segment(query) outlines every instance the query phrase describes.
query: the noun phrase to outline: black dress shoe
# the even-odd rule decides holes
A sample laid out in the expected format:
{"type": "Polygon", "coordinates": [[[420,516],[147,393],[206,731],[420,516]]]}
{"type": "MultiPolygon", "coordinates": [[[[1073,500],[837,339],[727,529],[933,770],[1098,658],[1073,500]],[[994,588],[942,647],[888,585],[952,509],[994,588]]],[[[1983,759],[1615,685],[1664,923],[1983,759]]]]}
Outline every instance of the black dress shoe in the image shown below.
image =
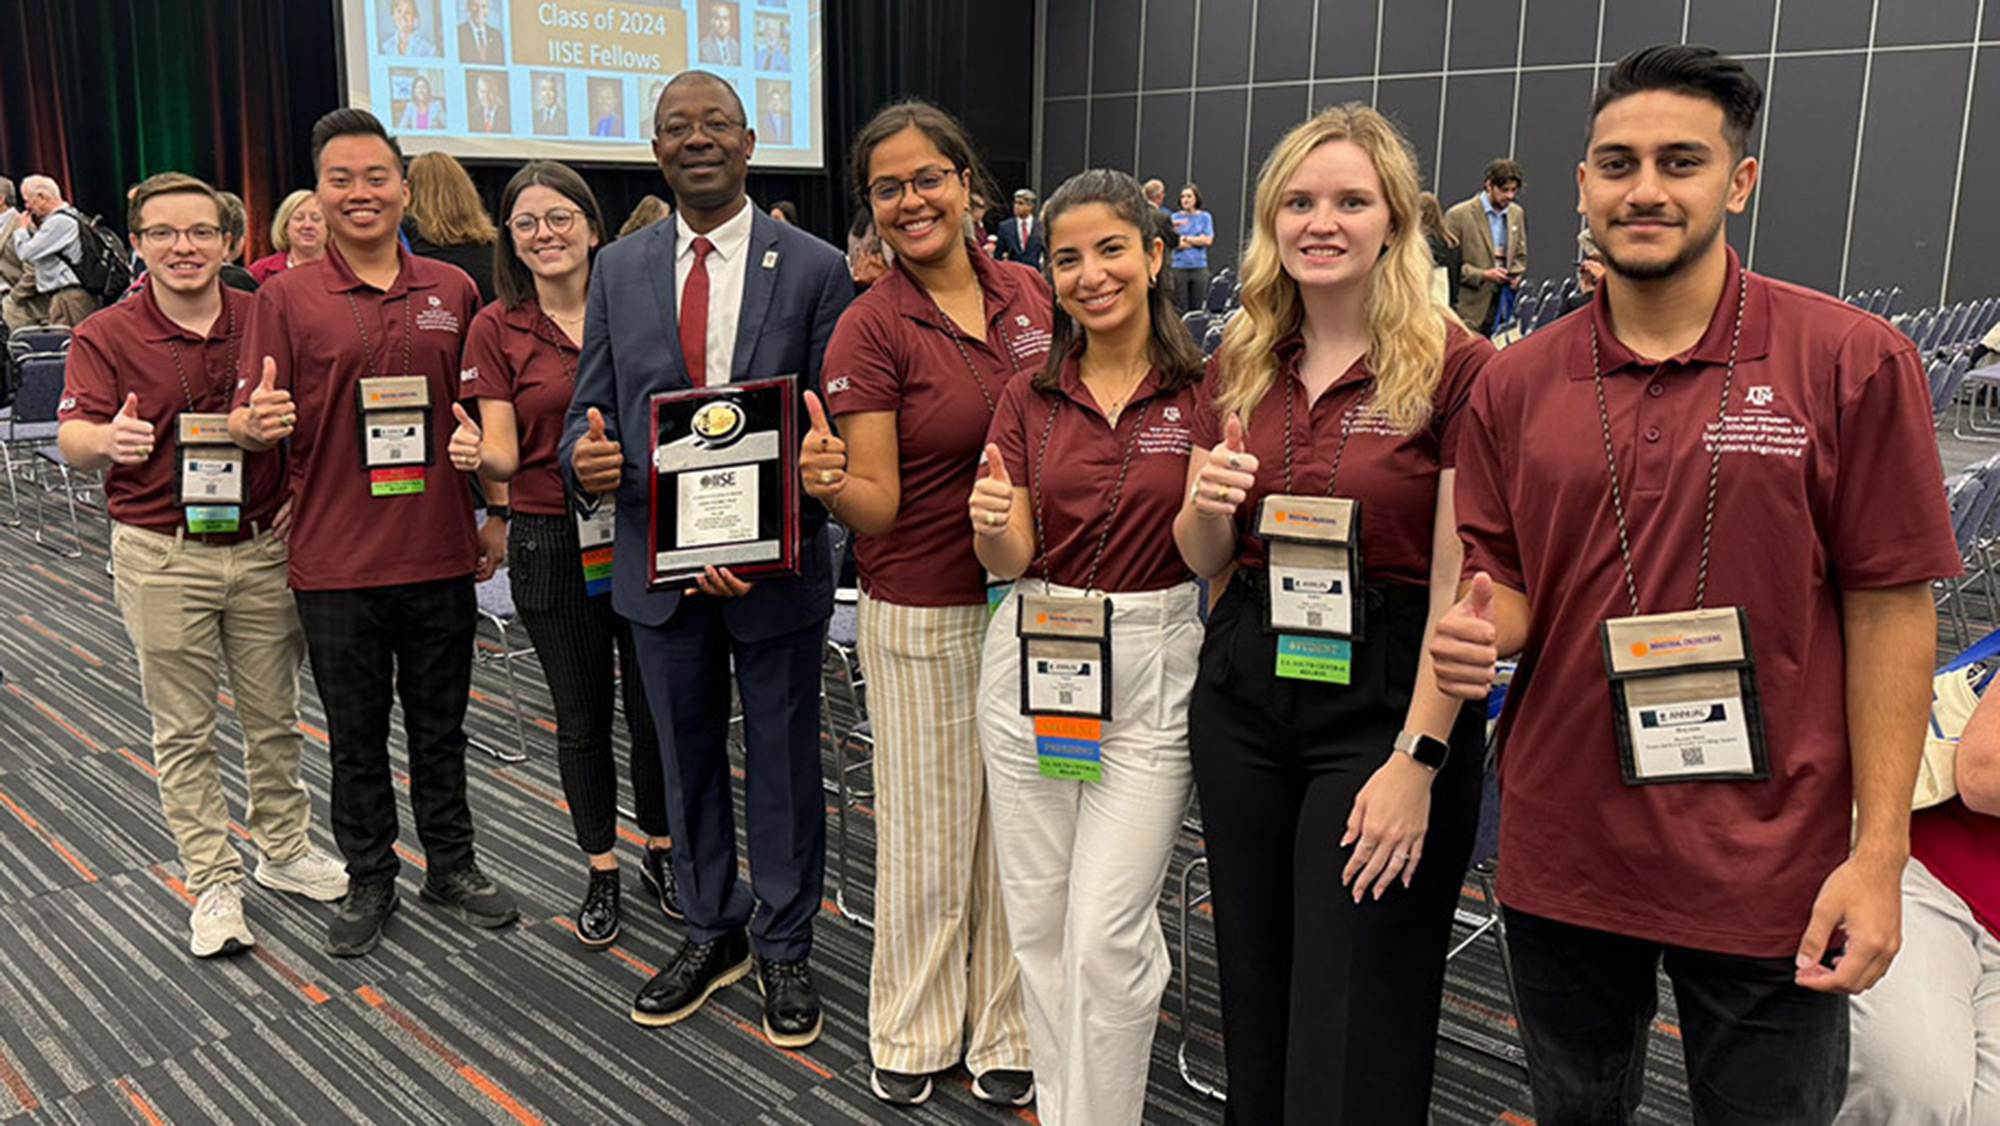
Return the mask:
{"type": "Polygon", "coordinates": [[[620,932],[621,874],[619,868],[591,869],[585,896],[576,913],[575,920],[576,932],[581,943],[589,949],[605,949],[616,940],[620,932]]]}
{"type": "Polygon", "coordinates": [[[744,978],[751,970],[752,960],[746,932],[740,928],[710,942],[686,941],[669,965],[642,987],[635,1000],[631,1016],[635,1023],[651,1027],[672,1025],[694,1014],[713,993],[744,978]]]}
{"type": "Polygon", "coordinates": [[[338,957],[358,957],[371,952],[379,942],[384,925],[397,906],[398,898],[394,880],[352,883],[329,926],[325,949],[328,954],[338,957]]]}
{"type": "Polygon", "coordinates": [[[785,1048],[803,1048],[815,1042],[821,1034],[822,1022],[821,1004],[806,960],[769,960],[759,958],[759,985],[764,1001],[763,1027],[766,1036],[774,1046],[785,1048]]]}
{"type": "Polygon", "coordinates": [[[647,848],[641,867],[641,879],[648,890],[658,901],[665,916],[674,921],[685,921],[685,916],[680,901],[672,861],[672,848],[662,849],[647,848]]]}

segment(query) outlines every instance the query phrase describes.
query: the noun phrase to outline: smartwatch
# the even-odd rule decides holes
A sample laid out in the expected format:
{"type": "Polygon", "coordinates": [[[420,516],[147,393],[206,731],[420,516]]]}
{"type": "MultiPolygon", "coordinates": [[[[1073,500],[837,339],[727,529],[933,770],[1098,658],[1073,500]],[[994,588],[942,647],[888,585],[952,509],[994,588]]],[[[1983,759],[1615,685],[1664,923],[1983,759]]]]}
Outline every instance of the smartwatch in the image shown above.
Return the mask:
{"type": "Polygon", "coordinates": [[[489,519],[511,520],[511,506],[504,504],[489,504],[484,507],[489,519]]]}
{"type": "Polygon", "coordinates": [[[1404,731],[1395,736],[1394,749],[1398,752],[1407,755],[1416,762],[1434,772],[1440,770],[1448,760],[1450,753],[1449,743],[1431,736],[1404,731]]]}

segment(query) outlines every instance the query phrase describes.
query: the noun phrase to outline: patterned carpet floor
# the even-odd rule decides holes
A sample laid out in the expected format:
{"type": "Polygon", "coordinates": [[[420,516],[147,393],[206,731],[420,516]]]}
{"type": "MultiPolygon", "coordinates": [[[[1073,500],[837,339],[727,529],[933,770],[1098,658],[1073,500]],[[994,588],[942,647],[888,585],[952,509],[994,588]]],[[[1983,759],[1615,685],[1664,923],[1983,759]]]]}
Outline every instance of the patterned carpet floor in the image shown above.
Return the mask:
{"type": "MultiPolygon", "coordinates": [[[[401,907],[374,955],[334,960],[319,949],[330,909],[246,885],[246,908],[260,943],[247,955],[201,963],[186,954],[187,896],[157,801],[136,668],[104,574],[103,519],[85,517],[83,555],[71,560],[34,544],[27,528],[0,529],[0,974],[0,1121],[68,1123],[967,1123],[1036,1120],[976,1103],[960,1070],[925,1108],[899,1112],[869,1095],[865,1023],[870,934],[827,908],[818,923],[814,964],[826,1004],[825,1036],[806,1051],[780,1051],[763,1042],[754,984],[726,989],[695,1017],[669,1030],[641,1030],[626,1018],[632,993],[676,950],[681,933],[628,886],[625,935],[610,952],[585,952],[566,921],[584,882],[556,775],[550,705],[532,656],[514,663],[528,721],[529,760],[510,766],[475,751],[468,762],[483,866],[522,899],[523,922],[499,933],[470,930],[416,899],[421,857],[406,827],[401,907]]],[[[1163,1008],[1144,1120],[1158,1124],[1217,1123],[1222,1108],[1184,1084],[1174,1058],[1185,1023],[1177,1008],[1182,974],[1191,975],[1190,1067],[1199,1079],[1221,1081],[1213,952],[1205,913],[1196,911],[1190,937],[1192,968],[1180,967],[1163,1008]]],[[[1512,1065],[1441,1039],[1432,1120],[1439,1124],[1532,1123],[1522,1072],[1512,1065]]],[[[1511,1018],[1492,940],[1481,938],[1451,965],[1444,1017],[1448,1027],[1511,1043],[1511,1018]]],[[[1643,1122],[1688,1121],[1670,998],[1663,997],[1643,1122]]],[[[467,722],[475,742],[511,746],[515,728],[498,668],[481,664],[467,722]]],[[[315,798],[315,839],[326,847],[324,719],[307,677],[304,707],[305,775],[315,798]]],[[[225,709],[217,735],[232,809],[243,810],[240,733],[225,709]]],[[[852,885],[865,906],[873,845],[866,808],[856,810],[852,885]]],[[[1192,839],[1176,858],[1161,906],[1170,942],[1180,935],[1179,879],[1192,839]]],[[[640,838],[624,829],[628,874],[640,838]]]]}

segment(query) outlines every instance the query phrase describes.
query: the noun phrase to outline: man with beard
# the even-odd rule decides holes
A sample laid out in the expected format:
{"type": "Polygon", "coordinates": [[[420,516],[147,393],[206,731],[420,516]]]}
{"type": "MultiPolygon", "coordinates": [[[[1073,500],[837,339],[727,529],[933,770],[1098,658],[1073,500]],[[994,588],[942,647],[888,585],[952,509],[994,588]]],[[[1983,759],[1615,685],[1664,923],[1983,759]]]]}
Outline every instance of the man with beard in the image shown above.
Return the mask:
{"type": "Polygon", "coordinates": [[[1501,885],[1537,1120],[1545,1124],[1632,1121],[1643,1093],[1643,1066],[1661,962],[1675,987],[1697,1121],[1829,1123],[1841,1103],[1847,1077],[1847,998],[1878,980],[1900,947],[1899,878],[1909,854],[1909,806],[1926,723],[1935,632],[1931,580],[1959,572],[1922,368],[1912,344],[1884,321],[1820,294],[1747,272],[1722,236],[1726,214],[1742,213],[1759,173],[1746,150],[1763,94],[1740,64],[1706,47],[1647,47],[1618,62],[1594,100],[1578,200],[1609,271],[1592,305],[1501,352],[1473,392],[1458,449],[1457,506],[1469,589],[1440,620],[1431,648],[1440,684],[1469,699],[1486,695],[1496,655],[1522,657],[1500,726],[1501,885]]]}

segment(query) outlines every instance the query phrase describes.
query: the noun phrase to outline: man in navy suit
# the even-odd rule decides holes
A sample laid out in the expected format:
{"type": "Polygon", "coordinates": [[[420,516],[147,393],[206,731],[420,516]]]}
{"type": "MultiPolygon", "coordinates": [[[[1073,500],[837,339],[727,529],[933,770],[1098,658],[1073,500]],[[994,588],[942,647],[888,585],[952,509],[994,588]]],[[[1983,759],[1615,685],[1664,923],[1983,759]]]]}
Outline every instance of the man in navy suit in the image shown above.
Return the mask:
{"type": "Polygon", "coordinates": [[[807,962],[822,893],[825,838],[819,743],[819,676],[833,584],[823,508],[803,500],[799,576],[750,583],[714,567],[684,591],[647,591],[651,394],[795,373],[802,392],[819,387],[821,356],[853,289],[840,253],[804,232],[774,222],[744,195],[747,167],[756,139],[734,88],[710,73],[689,70],[668,83],[655,109],[653,151],[676,202],[672,217],[599,253],[590,290],[583,350],[560,456],[585,495],[617,494],[612,606],[631,622],[665,761],[677,875],[689,936],[670,964],[641,989],[632,1019],[649,1027],[675,1023],[695,1013],[711,994],[750,973],[754,945],[767,1037],[779,1047],[802,1047],[820,1035],[820,1005],[807,962]],[[732,659],[743,707],[750,886],[739,882],[727,750],[732,659]]]}
{"type": "Polygon", "coordinates": [[[1002,260],[1017,261],[1038,271],[1043,269],[1046,252],[1044,233],[1034,211],[1038,202],[1036,194],[1028,188],[1020,188],[1013,195],[1013,216],[999,225],[997,257],[1002,260]]]}

